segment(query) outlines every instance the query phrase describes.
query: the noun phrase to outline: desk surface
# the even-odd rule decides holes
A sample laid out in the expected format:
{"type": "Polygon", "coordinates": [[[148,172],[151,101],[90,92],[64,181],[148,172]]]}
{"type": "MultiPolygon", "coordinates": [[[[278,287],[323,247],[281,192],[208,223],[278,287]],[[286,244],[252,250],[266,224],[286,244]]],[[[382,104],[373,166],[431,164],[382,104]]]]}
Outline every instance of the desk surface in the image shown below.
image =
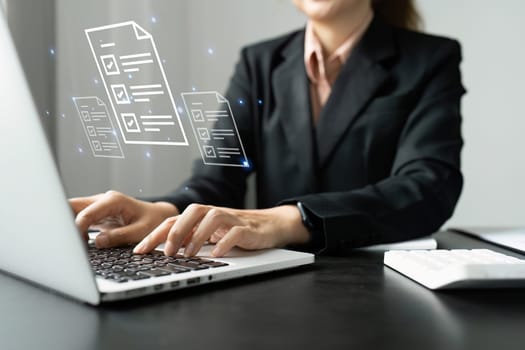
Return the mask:
{"type": "MultiPolygon", "coordinates": [[[[53,294],[0,273],[0,348],[5,349],[200,349],[289,349],[308,348],[332,349],[336,348],[377,349],[523,349],[525,342],[525,294],[523,290],[432,292],[383,266],[381,253],[356,252],[346,258],[320,257],[313,266],[180,291],[94,308],[53,294]]],[[[469,248],[486,247],[486,244],[457,235],[440,233],[437,237],[440,247],[469,248]]]]}

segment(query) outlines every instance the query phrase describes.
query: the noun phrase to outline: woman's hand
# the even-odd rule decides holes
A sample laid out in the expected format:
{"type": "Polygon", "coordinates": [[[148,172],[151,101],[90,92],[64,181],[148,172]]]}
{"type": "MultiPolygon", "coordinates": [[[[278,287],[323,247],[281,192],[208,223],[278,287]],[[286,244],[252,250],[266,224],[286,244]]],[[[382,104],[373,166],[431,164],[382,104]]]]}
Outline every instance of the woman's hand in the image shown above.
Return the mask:
{"type": "Polygon", "coordinates": [[[87,232],[90,227],[98,229],[102,232],[96,238],[95,243],[98,248],[105,248],[138,242],[165,220],[166,218],[174,215],[178,215],[178,210],[174,205],[164,202],[151,203],[138,200],[115,191],[108,191],[108,192],[88,197],[74,198],[70,199],[69,202],[76,216],[76,225],[87,240],[87,232]]]}
{"type": "Polygon", "coordinates": [[[140,254],[149,252],[156,248],[160,243],[166,242],[165,249],[165,254],[169,256],[176,254],[181,247],[185,246],[184,256],[194,256],[206,241],[217,244],[212,252],[212,256],[219,257],[224,255],[235,246],[250,250],[279,247],[295,243],[306,243],[309,239],[309,233],[302,223],[300,214],[295,205],[287,205],[261,210],[241,210],[209,206],[196,204],[192,204],[180,215],[168,218],[135,247],[134,252],[140,254]]]}

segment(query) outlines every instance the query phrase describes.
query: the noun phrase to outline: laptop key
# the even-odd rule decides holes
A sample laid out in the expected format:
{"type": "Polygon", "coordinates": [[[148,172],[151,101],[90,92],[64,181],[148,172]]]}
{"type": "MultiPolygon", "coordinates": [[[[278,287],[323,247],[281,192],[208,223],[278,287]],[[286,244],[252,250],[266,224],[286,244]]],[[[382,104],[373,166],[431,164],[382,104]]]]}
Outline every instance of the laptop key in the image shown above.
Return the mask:
{"type": "Polygon", "coordinates": [[[141,275],[146,275],[151,277],[155,277],[164,276],[170,275],[170,272],[164,270],[156,269],[151,269],[153,270],[145,271],[140,271],[136,274],[141,275]]]}
{"type": "Polygon", "coordinates": [[[227,266],[229,265],[226,263],[214,261],[213,262],[205,263],[205,265],[213,268],[227,266]]]}
{"type": "Polygon", "coordinates": [[[151,278],[151,276],[146,275],[142,275],[137,274],[130,276],[127,276],[128,280],[134,280],[132,281],[138,280],[142,280],[151,278]]]}
{"type": "Polygon", "coordinates": [[[194,263],[179,261],[171,263],[168,264],[168,266],[170,266],[184,268],[192,270],[200,270],[209,268],[208,266],[200,265],[194,263]]]}
{"type": "Polygon", "coordinates": [[[180,267],[173,266],[167,265],[159,269],[162,270],[168,271],[171,273],[176,273],[174,274],[188,272],[192,270],[188,269],[187,269],[180,267]]]}

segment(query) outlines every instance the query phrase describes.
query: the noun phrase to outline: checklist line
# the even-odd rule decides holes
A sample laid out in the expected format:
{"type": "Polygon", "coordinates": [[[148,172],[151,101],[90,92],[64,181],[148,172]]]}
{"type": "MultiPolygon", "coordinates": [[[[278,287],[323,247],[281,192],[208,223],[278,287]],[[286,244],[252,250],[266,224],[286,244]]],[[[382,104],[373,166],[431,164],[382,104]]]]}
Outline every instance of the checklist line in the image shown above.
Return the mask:
{"type": "Polygon", "coordinates": [[[116,45],[114,42],[113,43],[109,43],[101,44],[100,47],[103,48],[112,47],[116,45]]]}
{"type": "Polygon", "coordinates": [[[130,86],[130,89],[132,90],[145,89],[149,89],[160,88],[163,86],[160,84],[153,84],[149,85],[136,85],[130,86]]]}
{"type": "Polygon", "coordinates": [[[170,119],[174,118],[170,115],[144,115],[139,117],[142,119],[170,119]]]}
{"type": "Polygon", "coordinates": [[[153,63],[153,60],[150,59],[150,60],[135,61],[125,62],[122,63],[122,66],[130,66],[135,65],[148,64],[153,63]]]}
{"type": "Polygon", "coordinates": [[[236,152],[230,151],[232,152],[227,152],[223,151],[225,152],[218,152],[221,154],[225,154],[236,155],[240,155],[240,152],[236,152]]]}
{"type": "Polygon", "coordinates": [[[175,125],[175,123],[173,122],[143,122],[143,125],[159,125],[157,126],[166,125],[175,125]]]}
{"type": "Polygon", "coordinates": [[[164,91],[152,91],[148,92],[133,92],[132,95],[135,96],[153,95],[163,95],[164,93],[164,91]]]}
{"type": "Polygon", "coordinates": [[[122,60],[131,59],[146,57],[151,57],[151,53],[149,52],[145,53],[136,54],[128,55],[124,55],[118,57],[122,60]]]}
{"type": "Polygon", "coordinates": [[[141,70],[138,68],[128,68],[123,70],[125,71],[123,72],[129,73],[133,72],[137,72],[141,70]]]}

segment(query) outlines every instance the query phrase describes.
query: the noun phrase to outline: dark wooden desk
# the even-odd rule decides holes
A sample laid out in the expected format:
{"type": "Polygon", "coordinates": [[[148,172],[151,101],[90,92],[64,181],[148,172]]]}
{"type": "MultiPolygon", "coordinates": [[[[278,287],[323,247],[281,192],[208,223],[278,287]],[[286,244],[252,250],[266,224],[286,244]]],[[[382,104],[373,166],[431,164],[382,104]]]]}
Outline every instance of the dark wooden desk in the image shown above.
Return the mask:
{"type": "MultiPolygon", "coordinates": [[[[525,294],[523,290],[432,292],[383,266],[381,253],[354,252],[351,256],[342,258],[320,257],[314,266],[181,291],[94,308],[50,293],[0,273],[0,349],[68,349],[248,349],[406,349],[525,349],[525,294]]],[[[441,247],[481,247],[487,245],[458,235],[441,233],[437,235],[441,247]]]]}

